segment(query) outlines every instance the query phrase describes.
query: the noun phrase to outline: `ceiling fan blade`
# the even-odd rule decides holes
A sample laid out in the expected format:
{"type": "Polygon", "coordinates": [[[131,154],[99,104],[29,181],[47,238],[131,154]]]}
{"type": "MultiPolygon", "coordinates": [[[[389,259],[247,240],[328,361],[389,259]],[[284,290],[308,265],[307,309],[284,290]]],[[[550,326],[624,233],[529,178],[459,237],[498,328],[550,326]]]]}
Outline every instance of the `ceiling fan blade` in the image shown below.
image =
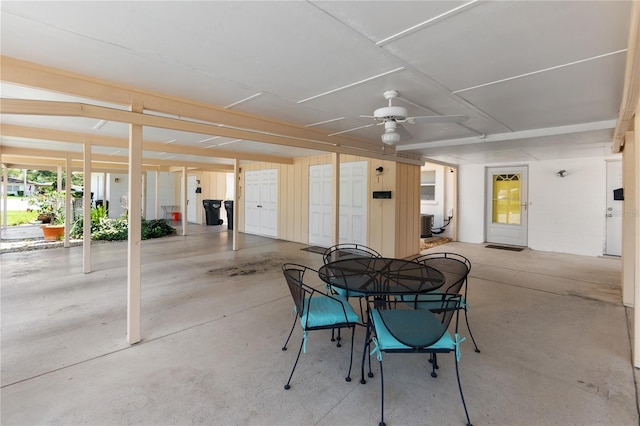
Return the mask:
{"type": "Polygon", "coordinates": [[[367,118],[377,120],[379,120],[379,118],[374,116],[364,115],[359,115],[360,118],[367,118]]]}
{"type": "Polygon", "coordinates": [[[401,140],[402,141],[408,141],[413,139],[413,136],[406,130],[404,126],[398,124],[396,128],[396,133],[400,134],[401,140]]]}
{"type": "Polygon", "coordinates": [[[342,134],[347,133],[365,128],[366,128],[379,125],[381,123],[373,123],[371,124],[365,125],[341,131],[329,134],[328,135],[328,136],[332,136],[342,134]]]}
{"type": "Polygon", "coordinates": [[[418,121],[421,123],[433,123],[456,122],[461,122],[466,121],[469,117],[466,115],[442,115],[440,116],[424,116],[408,117],[407,121],[411,123],[418,121]]]}

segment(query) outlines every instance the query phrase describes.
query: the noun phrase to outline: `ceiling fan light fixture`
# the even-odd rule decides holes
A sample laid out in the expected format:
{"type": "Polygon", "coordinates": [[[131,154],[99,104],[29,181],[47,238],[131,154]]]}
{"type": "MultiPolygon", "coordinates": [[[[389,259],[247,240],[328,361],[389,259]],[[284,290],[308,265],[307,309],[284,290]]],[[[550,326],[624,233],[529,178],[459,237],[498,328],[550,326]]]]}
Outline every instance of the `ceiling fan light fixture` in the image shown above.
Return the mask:
{"type": "Polygon", "coordinates": [[[400,134],[393,132],[386,132],[381,135],[381,139],[384,144],[389,145],[393,145],[397,144],[400,140],[400,134]]]}

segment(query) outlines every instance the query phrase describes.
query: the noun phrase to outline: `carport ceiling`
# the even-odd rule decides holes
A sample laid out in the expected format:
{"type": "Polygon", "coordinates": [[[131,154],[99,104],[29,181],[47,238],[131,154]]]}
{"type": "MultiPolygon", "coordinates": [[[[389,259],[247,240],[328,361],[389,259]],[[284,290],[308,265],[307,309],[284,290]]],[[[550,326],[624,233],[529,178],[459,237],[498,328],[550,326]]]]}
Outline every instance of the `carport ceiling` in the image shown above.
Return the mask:
{"type": "MultiPolygon", "coordinates": [[[[26,149],[69,150],[53,136],[39,140],[28,129],[47,129],[126,140],[129,126],[113,120],[103,123],[96,117],[55,117],[17,113],[13,105],[8,108],[6,98],[77,102],[126,111],[128,107],[109,98],[83,94],[81,88],[61,94],[53,79],[35,82],[25,75],[13,76],[6,66],[24,61],[219,108],[244,117],[259,116],[286,125],[271,135],[287,137],[288,129],[297,129],[295,137],[266,142],[245,133],[238,137],[145,126],[144,137],[153,149],[144,151],[147,158],[229,165],[234,155],[246,161],[267,160],[279,161],[351,147],[376,156],[393,156],[395,151],[406,158],[427,158],[451,164],[488,163],[610,154],[612,137],[621,102],[625,74],[631,1],[508,1],[280,2],[271,1],[251,2],[48,2],[2,1],[1,10],[3,156],[26,149]],[[395,104],[405,107],[410,116],[465,114],[469,118],[462,123],[404,124],[407,134],[394,149],[383,145],[380,138],[385,129],[362,117],[387,104],[382,93],[390,88],[400,92],[395,104]],[[173,147],[169,150],[157,150],[157,143],[173,147]],[[216,149],[232,154],[216,158],[216,149]],[[192,149],[182,154],[179,147],[192,149]]],[[[127,156],[122,148],[106,146],[100,153],[127,156]]],[[[223,128],[224,121],[195,119],[223,128]]],[[[249,119],[245,130],[256,130],[249,119]]],[[[179,118],[165,110],[163,116],[179,118]]]]}

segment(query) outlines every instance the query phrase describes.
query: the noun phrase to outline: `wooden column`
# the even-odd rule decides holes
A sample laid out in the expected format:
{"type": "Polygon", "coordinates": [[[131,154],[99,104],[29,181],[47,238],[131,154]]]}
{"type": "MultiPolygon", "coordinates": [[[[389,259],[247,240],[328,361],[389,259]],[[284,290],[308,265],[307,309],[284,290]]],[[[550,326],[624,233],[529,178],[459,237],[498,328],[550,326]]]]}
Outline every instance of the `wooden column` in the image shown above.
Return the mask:
{"type": "Polygon", "coordinates": [[[142,187],[141,185],[142,197],[141,201],[142,207],[142,217],[146,219],[147,219],[147,207],[146,209],[147,201],[147,187],[148,183],[147,178],[147,172],[143,170],[142,175],[142,187]]]}
{"type": "MultiPolygon", "coordinates": [[[[7,210],[8,212],[8,196],[7,192],[8,188],[8,171],[6,167],[3,170],[3,180],[2,184],[3,188],[2,202],[3,200],[2,219],[2,225],[0,228],[7,229],[8,221],[7,210]]],[[[1,155],[0,158],[1,160],[1,155]]]]}
{"type": "MultiPolygon", "coordinates": [[[[640,236],[637,234],[640,229],[640,172],[637,170],[640,163],[640,150],[638,145],[640,144],[640,132],[636,131],[633,140],[634,147],[633,152],[633,167],[635,175],[629,192],[633,192],[634,199],[633,204],[629,206],[630,212],[625,205],[625,216],[632,215],[635,226],[633,237],[634,241],[632,245],[634,252],[632,258],[635,266],[634,277],[634,323],[633,332],[634,336],[633,341],[633,364],[636,368],[640,368],[640,236]]],[[[640,118],[636,113],[635,120],[635,128],[639,128],[640,124],[640,118]]],[[[640,112],[640,104],[636,110],[640,112]]],[[[625,228],[623,234],[628,233],[625,228]]],[[[627,192],[625,187],[625,193],[627,192]]]]}
{"type": "MultiPolygon", "coordinates": [[[[63,190],[62,185],[62,165],[58,165],[56,166],[57,176],[57,180],[56,191],[61,191],[63,190]]],[[[26,174],[26,169],[25,171],[25,176],[26,174]]]]}
{"type": "Polygon", "coordinates": [[[91,272],[91,223],[90,219],[91,207],[91,161],[92,147],[90,143],[85,143],[83,146],[83,176],[84,180],[83,191],[83,215],[85,219],[83,222],[83,272],[87,273],[91,272]]]}
{"type": "Polygon", "coordinates": [[[70,247],[71,218],[73,213],[73,209],[71,203],[71,158],[67,157],[65,163],[65,177],[66,175],[65,184],[65,222],[64,247],[66,248],[70,247]]]}
{"type": "Polygon", "coordinates": [[[239,166],[239,162],[238,158],[234,158],[234,192],[233,223],[233,234],[232,248],[235,252],[239,249],[238,240],[238,216],[239,206],[238,208],[240,189],[240,182],[239,175],[240,171],[239,166]]]}
{"type": "Polygon", "coordinates": [[[187,169],[184,165],[182,168],[182,172],[183,180],[182,178],[181,198],[180,209],[181,213],[182,235],[185,236],[187,235],[187,219],[186,215],[187,207],[187,169]]]}
{"type": "MultiPolygon", "coordinates": [[[[142,195],[141,191],[143,127],[139,125],[129,124],[129,133],[128,198],[128,266],[127,295],[127,339],[129,344],[139,343],[141,339],[141,203],[142,195]]],[[[143,109],[141,104],[134,103],[131,107],[132,112],[142,113],[143,109]]]]}
{"type": "Polygon", "coordinates": [[[155,212],[155,218],[158,219],[162,219],[160,216],[160,171],[156,170],[156,185],[155,189],[156,193],[156,199],[155,212]]]}

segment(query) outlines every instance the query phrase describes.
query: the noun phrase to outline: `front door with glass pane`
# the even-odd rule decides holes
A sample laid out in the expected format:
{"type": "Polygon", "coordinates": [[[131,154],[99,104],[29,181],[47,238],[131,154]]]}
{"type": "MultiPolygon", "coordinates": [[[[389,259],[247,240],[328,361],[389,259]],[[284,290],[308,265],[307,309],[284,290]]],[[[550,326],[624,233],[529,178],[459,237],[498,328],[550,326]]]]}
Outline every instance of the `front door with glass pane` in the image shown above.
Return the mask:
{"type": "Polygon", "coordinates": [[[527,167],[487,168],[487,208],[486,241],[492,243],[527,246],[527,167]]]}

